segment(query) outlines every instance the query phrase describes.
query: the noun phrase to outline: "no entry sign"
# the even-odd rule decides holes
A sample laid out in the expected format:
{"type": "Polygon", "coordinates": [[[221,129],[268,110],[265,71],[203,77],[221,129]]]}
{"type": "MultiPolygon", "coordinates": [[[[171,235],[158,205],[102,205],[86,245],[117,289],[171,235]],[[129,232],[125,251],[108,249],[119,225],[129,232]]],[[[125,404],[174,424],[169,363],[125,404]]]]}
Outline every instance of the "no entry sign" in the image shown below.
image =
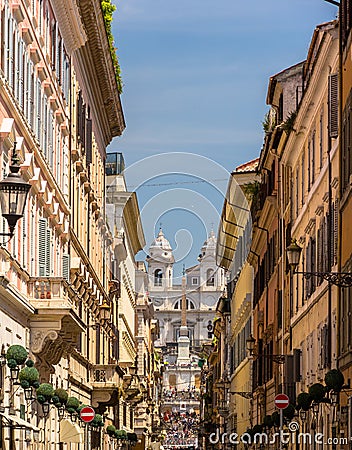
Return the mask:
{"type": "Polygon", "coordinates": [[[80,416],[83,421],[87,423],[91,422],[94,419],[95,415],[95,411],[92,407],[88,406],[83,408],[82,408],[80,412],[80,416]]]}
{"type": "Polygon", "coordinates": [[[275,398],[275,406],[280,409],[284,409],[288,407],[289,403],[289,398],[286,394],[280,393],[282,394],[278,394],[275,398]]]}

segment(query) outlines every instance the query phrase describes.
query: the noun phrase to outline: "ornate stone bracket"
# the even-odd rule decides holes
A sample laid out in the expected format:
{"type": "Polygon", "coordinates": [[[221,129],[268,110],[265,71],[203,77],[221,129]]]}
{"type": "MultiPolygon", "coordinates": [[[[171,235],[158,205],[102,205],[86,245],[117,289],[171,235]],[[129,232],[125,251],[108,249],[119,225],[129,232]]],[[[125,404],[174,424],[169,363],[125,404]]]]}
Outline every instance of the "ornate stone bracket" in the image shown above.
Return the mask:
{"type": "Polygon", "coordinates": [[[55,372],[54,366],[59,363],[62,357],[71,354],[76,345],[78,337],[82,330],[74,320],[68,315],[59,315],[59,317],[46,317],[46,321],[38,314],[35,319],[31,324],[31,350],[36,360],[36,365],[41,375],[41,381],[45,382],[49,381],[50,374],[55,372]]]}
{"type": "Polygon", "coordinates": [[[117,388],[113,389],[109,388],[105,389],[97,389],[93,388],[92,397],[92,405],[96,410],[100,414],[104,414],[108,406],[115,406],[118,404],[120,396],[119,390],[117,388]]]}

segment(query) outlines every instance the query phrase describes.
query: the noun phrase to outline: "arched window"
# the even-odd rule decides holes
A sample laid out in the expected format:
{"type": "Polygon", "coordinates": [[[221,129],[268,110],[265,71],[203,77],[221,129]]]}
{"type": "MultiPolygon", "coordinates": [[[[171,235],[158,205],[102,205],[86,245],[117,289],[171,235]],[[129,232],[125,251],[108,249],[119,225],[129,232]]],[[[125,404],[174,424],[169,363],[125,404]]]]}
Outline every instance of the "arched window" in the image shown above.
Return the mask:
{"type": "MultiPolygon", "coordinates": [[[[189,310],[193,310],[195,309],[195,305],[194,302],[188,299],[186,299],[186,309],[189,310]]],[[[180,299],[175,303],[174,308],[175,309],[181,309],[182,307],[182,299],[180,299]]]]}
{"type": "Polygon", "coordinates": [[[156,269],[154,273],[154,286],[162,286],[162,280],[163,276],[162,271],[161,269],[156,269]]]}
{"type": "Polygon", "coordinates": [[[206,275],[206,285],[209,286],[214,286],[215,284],[214,271],[212,269],[208,269],[206,275]]]}

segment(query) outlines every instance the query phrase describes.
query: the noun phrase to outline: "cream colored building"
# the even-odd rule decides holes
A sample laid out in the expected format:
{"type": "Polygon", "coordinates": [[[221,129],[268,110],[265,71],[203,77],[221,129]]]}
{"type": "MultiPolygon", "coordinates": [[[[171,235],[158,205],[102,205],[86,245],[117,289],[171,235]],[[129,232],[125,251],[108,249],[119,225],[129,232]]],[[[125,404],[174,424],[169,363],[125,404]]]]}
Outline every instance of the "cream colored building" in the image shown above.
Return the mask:
{"type": "Polygon", "coordinates": [[[230,334],[222,336],[228,349],[228,356],[224,366],[224,372],[221,377],[227,384],[225,396],[228,400],[226,421],[227,425],[226,431],[229,433],[234,432],[241,436],[252,426],[252,362],[248,357],[245,347],[245,343],[252,331],[253,283],[253,268],[250,263],[251,256],[248,252],[252,235],[252,225],[251,218],[248,213],[251,202],[251,189],[255,190],[260,180],[256,172],[258,165],[258,158],[238,167],[232,173],[229,181],[228,194],[225,200],[218,234],[217,261],[218,265],[228,271],[228,296],[231,302],[230,319],[230,334]],[[242,207],[243,214],[239,217],[236,205],[242,207]]]}
{"type": "MultiPolygon", "coordinates": [[[[289,168],[291,172],[285,171],[292,181],[291,188],[287,182],[282,183],[286,204],[281,204],[281,209],[285,223],[290,223],[291,235],[303,249],[298,271],[313,272],[329,272],[337,270],[337,222],[339,175],[339,151],[337,135],[332,136],[331,117],[328,109],[337,107],[337,91],[332,90],[332,84],[337,80],[339,68],[338,61],[339,32],[337,21],[332,21],[315,28],[303,74],[304,94],[298,110],[293,129],[284,145],[279,147],[278,153],[283,167],[289,168]]],[[[324,383],[325,372],[337,366],[337,325],[336,321],[337,309],[338,288],[317,277],[305,278],[298,273],[287,280],[287,286],[291,283],[292,302],[289,311],[291,338],[291,347],[301,351],[301,380],[296,386],[297,395],[315,383],[324,383]]],[[[323,433],[325,437],[332,436],[333,416],[332,407],[321,407],[317,419],[317,432],[323,433]]],[[[289,291],[285,298],[289,301],[289,291]]]]}
{"type": "MultiPolygon", "coordinates": [[[[117,358],[116,347],[117,336],[113,321],[101,321],[101,306],[105,303],[112,309],[116,300],[111,288],[111,234],[105,222],[105,167],[106,147],[114,137],[121,134],[125,125],[100,1],[57,2],[27,1],[14,2],[5,0],[1,2],[1,28],[0,163],[5,175],[15,143],[21,166],[21,173],[32,185],[24,218],[19,222],[13,239],[0,249],[1,295],[1,344],[4,351],[12,344],[20,344],[28,349],[40,373],[41,380],[66,389],[83,403],[94,405],[99,412],[107,411],[107,393],[114,393],[119,377],[115,370],[117,358]]],[[[23,449],[59,448],[60,428],[56,409],[52,408],[45,419],[38,403],[25,403],[22,388],[15,392],[9,382],[7,366],[2,366],[2,426],[0,439],[4,449],[12,449],[16,440],[23,449]],[[11,412],[10,420],[3,415],[11,412]],[[39,431],[35,439],[30,434],[39,431]],[[15,426],[10,432],[9,423],[15,426]]],[[[61,436],[60,448],[76,449],[83,438],[83,428],[75,426],[68,420],[68,426],[76,432],[71,444],[61,436]]],[[[100,448],[103,434],[94,430],[91,434],[91,448],[100,448]]],[[[3,220],[0,231],[8,231],[3,220]]]]}

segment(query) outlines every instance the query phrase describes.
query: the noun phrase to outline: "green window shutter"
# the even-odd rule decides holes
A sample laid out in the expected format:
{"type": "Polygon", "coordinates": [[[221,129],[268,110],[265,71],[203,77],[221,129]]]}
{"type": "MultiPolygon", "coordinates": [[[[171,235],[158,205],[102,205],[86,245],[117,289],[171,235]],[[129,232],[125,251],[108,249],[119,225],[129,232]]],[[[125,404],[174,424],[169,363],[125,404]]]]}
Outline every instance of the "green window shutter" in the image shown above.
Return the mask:
{"type": "Polygon", "coordinates": [[[62,259],[62,275],[68,282],[69,280],[70,262],[70,255],[68,254],[63,254],[62,259]]]}
{"type": "Polygon", "coordinates": [[[47,224],[46,219],[41,218],[40,220],[39,218],[39,276],[43,278],[46,274],[46,245],[47,237],[46,232],[47,224]]]}

